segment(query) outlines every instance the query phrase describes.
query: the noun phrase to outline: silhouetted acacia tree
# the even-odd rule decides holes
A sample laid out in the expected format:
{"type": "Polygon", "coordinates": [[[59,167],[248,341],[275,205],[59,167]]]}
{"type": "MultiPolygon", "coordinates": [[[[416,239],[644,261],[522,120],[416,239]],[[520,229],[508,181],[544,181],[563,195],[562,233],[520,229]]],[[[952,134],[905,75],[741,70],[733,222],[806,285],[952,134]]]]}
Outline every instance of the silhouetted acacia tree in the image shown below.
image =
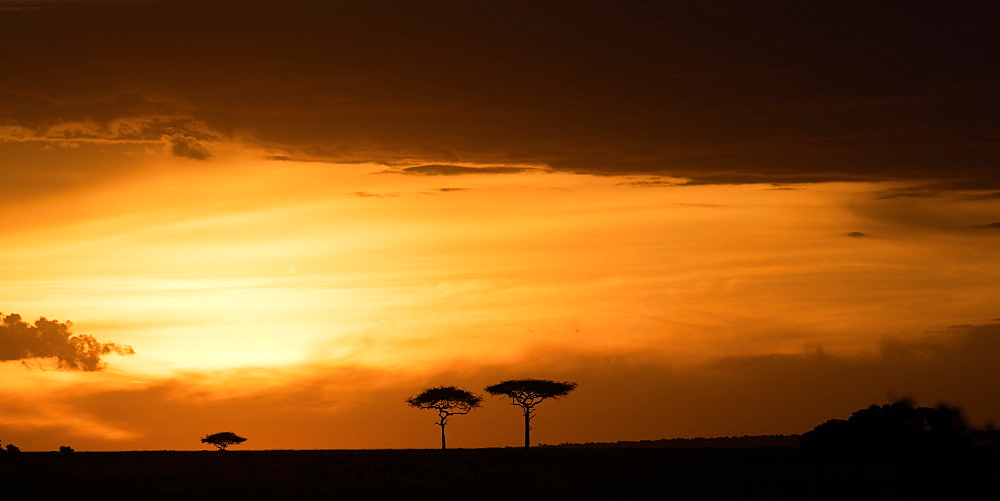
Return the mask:
{"type": "Polygon", "coordinates": [[[848,420],[835,419],[822,423],[800,437],[802,448],[823,450],[867,448],[888,449],[934,449],[970,446],[972,435],[960,410],[943,404],[935,408],[913,407],[912,402],[904,400],[891,404],[871,406],[854,412],[848,420]]]}
{"type": "Polygon", "coordinates": [[[231,432],[220,432],[202,437],[201,442],[213,445],[217,447],[219,451],[226,451],[228,446],[233,445],[237,445],[247,440],[246,438],[237,435],[231,432]]]}
{"type": "Polygon", "coordinates": [[[441,448],[446,449],[445,427],[450,416],[467,414],[475,408],[479,407],[482,401],[482,397],[463,389],[452,386],[441,386],[423,390],[420,394],[406,399],[406,403],[413,407],[421,409],[434,409],[438,411],[438,424],[441,429],[441,448]]]}
{"type": "Polygon", "coordinates": [[[534,407],[546,399],[557,399],[568,394],[578,386],[576,382],[558,382],[549,380],[529,379],[520,380],[507,380],[497,384],[486,387],[485,391],[493,395],[502,395],[510,398],[512,405],[520,406],[523,411],[525,428],[525,448],[530,447],[530,422],[534,415],[534,407]]]}

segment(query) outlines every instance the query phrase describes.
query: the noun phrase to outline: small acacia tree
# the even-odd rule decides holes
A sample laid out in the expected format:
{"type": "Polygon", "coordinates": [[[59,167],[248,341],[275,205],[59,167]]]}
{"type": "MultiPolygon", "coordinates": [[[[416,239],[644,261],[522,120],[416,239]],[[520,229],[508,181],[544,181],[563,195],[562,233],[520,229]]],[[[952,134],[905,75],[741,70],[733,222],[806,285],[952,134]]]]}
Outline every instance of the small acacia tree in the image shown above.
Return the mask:
{"type": "Polygon", "coordinates": [[[511,399],[511,404],[519,407],[523,410],[525,430],[525,437],[524,448],[530,447],[530,422],[534,415],[534,407],[546,399],[557,399],[568,394],[578,386],[576,382],[560,382],[548,380],[530,379],[521,379],[519,380],[508,380],[486,387],[485,391],[493,395],[502,395],[511,399]]]}
{"type": "Polygon", "coordinates": [[[426,389],[417,395],[406,399],[406,404],[419,409],[433,409],[438,411],[438,424],[441,429],[441,448],[446,449],[445,427],[450,416],[467,414],[475,408],[479,407],[482,401],[482,397],[463,389],[452,386],[442,386],[426,389]]]}
{"type": "Polygon", "coordinates": [[[226,451],[228,446],[240,444],[248,439],[237,435],[231,432],[220,432],[202,437],[201,442],[213,445],[217,447],[219,451],[226,451]]]}

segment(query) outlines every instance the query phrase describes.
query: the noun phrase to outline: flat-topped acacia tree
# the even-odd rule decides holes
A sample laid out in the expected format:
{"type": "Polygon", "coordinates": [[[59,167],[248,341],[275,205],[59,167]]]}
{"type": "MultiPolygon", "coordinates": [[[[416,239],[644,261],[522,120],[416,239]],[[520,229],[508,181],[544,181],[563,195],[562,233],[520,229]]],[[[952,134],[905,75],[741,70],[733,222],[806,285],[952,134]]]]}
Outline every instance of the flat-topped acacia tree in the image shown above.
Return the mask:
{"type": "Polygon", "coordinates": [[[214,434],[208,435],[202,438],[200,442],[204,443],[211,444],[217,447],[219,451],[226,451],[228,446],[240,444],[248,439],[231,432],[220,432],[214,434]]]}
{"type": "Polygon", "coordinates": [[[485,391],[493,395],[502,395],[511,399],[511,404],[519,407],[523,410],[525,429],[525,448],[530,448],[530,422],[534,415],[534,407],[546,399],[557,399],[568,394],[578,386],[576,382],[560,382],[548,380],[530,379],[521,379],[519,380],[508,380],[486,387],[485,391]]]}
{"type": "Polygon", "coordinates": [[[417,395],[406,399],[406,404],[419,409],[434,409],[438,411],[438,424],[441,429],[441,448],[446,449],[445,427],[450,416],[468,414],[473,409],[479,407],[482,401],[482,397],[463,389],[452,386],[441,386],[426,389],[417,395]]]}

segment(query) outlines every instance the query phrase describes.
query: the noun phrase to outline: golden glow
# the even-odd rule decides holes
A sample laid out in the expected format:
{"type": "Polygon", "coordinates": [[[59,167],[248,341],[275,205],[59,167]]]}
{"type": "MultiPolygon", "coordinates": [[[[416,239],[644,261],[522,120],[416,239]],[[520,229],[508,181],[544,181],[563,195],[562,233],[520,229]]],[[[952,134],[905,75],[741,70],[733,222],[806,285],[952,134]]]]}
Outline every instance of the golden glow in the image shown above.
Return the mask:
{"type": "MultiPolygon", "coordinates": [[[[158,155],[138,157],[136,173],[84,191],[7,206],[1,311],[73,320],[76,331],[135,346],[136,356],[110,358],[101,391],[165,392],[168,402],[213,401],[288,392],[324,371],[376,371],[381,384],[363,376],[355,387],[326,386],[315,402],[303,397],[300,404],[334,413],[368,401],[364,394],[381,385],[419,385],[418,378],[444,370],[474,373],[482,368],[535,359],[540,354],[643,354],[641,359],[674,367],[694,367],[719,357],[824,352],[847,354],[874,353],[884,335],[957,324],[992,315],[989,292],[996,256],[973,248],[961,234],[928,242],[924,232],[872,215],[866,194],[892,185],[832,183],[779,191],[768,185],[647,187],[626,184],[619,178],[540,172],[498,175],[422,176],[382,173],[383,166],[269,161],[235,150],[207,167],[158,155]],[[928,266],[956,252],[964,259],[948,266],[928,266]],[[846,237],[859,229],[875,237],[846,237]]],[[[105,440],[158,444],[134,428],[54,409],[27,420],[39,427],[56,422],[70,429],[91,429],[105,440]]],[[[58,373],[44,385],[61,392],[94,375],[58,373]]],[[[963,217],[971,209],[956,201],[951,209],[963,217]]],[[[327,446],[367,446],[356,438],[327,446]]],[[[24,370],[8,362],[4,372],[24,370]]]]}

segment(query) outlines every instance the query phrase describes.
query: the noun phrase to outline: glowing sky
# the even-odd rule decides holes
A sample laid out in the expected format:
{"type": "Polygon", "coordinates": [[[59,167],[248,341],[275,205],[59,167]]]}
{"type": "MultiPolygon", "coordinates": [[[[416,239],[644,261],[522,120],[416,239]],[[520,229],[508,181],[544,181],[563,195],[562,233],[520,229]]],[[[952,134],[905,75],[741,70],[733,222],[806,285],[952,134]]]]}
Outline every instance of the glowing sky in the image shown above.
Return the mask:
{"type": "MultiPolygon", "coordinates": [[[[533,436],[546,443],[800,432],[871,403],[909,394],[925,405],[944,401],[964,407],[974,424],[999,419],[1000,175],[997,162],[996,61],[979,44],[990,32],[988,7],[913,4],[900,13],[850,7],[769,11],[575,2],[569,4],[390,3],[379,7],[309,2],[81,1],[0,1],[0,41],[6,62],[0,76],[0,168],[5,180],[0,206],[0,313],[73,322],[72,332],[131,346],[134,356],[105,355],[101,371],[61,370],[53,359],[17,355],[0,364],[0,439],[26,449],[200,449],[199,436],[228,429],[250,438],[244,448],[435,447],[434,416],[405,407],[404,399],[431,385],[457,385],[477,391],[502,379],[525,377],[578,381],[579,389],[562,401],[542,404],[533,436]]],[[[520,429],[516,409],[489,397],[484,407],[449,425],[449,443],[458,447],[517,445],[520,429]]]]}

